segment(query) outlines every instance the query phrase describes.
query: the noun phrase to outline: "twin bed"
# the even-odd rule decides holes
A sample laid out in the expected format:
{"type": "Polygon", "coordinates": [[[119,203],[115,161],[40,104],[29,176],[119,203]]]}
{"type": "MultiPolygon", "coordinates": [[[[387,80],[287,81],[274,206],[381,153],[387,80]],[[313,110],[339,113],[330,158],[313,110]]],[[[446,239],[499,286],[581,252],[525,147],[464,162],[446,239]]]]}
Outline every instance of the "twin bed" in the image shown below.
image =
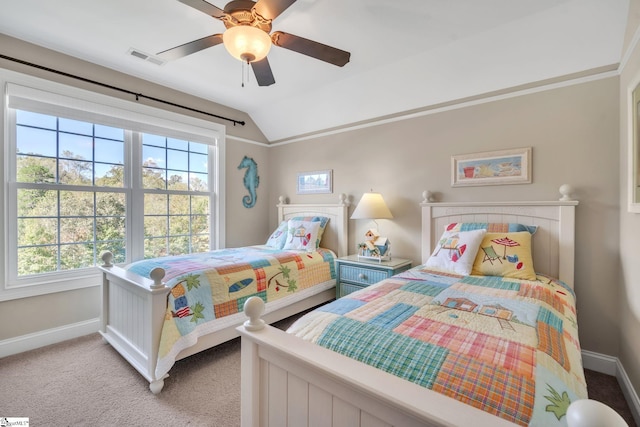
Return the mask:
{"type": "Polygon", "coordinates": [[[286,204],[281,197],[278,206],[278,218],[285,227],[283,237],[295,247],[312,246],[300,225],[323,222],[322,247],[316,250],[283,249],[284,241],[272,235],[274,244],[242,248],[224,249],[205,253],[136,262],[123,268],[111,264],[111,253],[104,253],[102,297],[101,334],[149,383],[150,390],[155,394],[160,392],[171,367],[176,361],[239,336],[236,329],[246,318],[242,311],[243,304],[248,297],[257,295],[267,302],[265,320],[271,323],[329,301],[335,298],[335,256],[347,255],[347,218],[348,203],[345,195],[341,195],[337,204],[286,204]],[[295,233],[287,234],[286,226],[292,220],[297,226],[295,233]]]}
{"type": "MultiPolygon", "coordinates": [[[[335,301],[335,280],[322,280],[320,286],[309,286],[301,299],[294,294],[270,300],[267,294],[247,290],[245,298],[231,303],[235,312],[243,305],[249,320],[240,312],[216,319],[203,333],[196,333],[167,357],[161,331],[177,317],[176,295],[170,291],[172,266],[147,266],[140,272],[156,279],[148,280],[132,271],[109,265],[104,267],[104,309],[102,335],[147,379],[154,394],[159,392],[172,362],[240,335],[242,339],[242,426],[358,426],[468,425],[481,426],[520,425],[566,425],[568,405],[587,396],[579,346],[573,287],[574,259],[575,201],[474,203],[434,203],[422,201],[422,265],[335,301]],[[297,320],[286,332],[264,325],[329,301],[297,320]]],[[[347,254],[347,204],[343,195],[337,205],[278,205],[280,220],[315,216],[330,217],[321,245],[340,257],[347,254]]],[[[294,261],[299,264],[312,254],[304,252],[294,261]]],[[[187,304],[189,316],[194,317],[194,304],[187,304]]],[[[243,281],[233,276],[231,286],[243,281]]]]}
{"type": "Polygon", "coordinates": [[[422,203],[422,265],[321,307],[301,317],[285,332],[260,324],[261,303],[250,299],[245,310],[250,319],[240,330],[242,337],[242,426],[436,426],[567,425],[567,411],[571,402],[588,397],[580,354],[573,289],[575,201],[495,203],[422,203]],[[473,258],[473,268],[487,269],[467,275],[433,263],[443,253],[448,261],[459,262],[477,244],[477,254],[473,258]],[[480,233],[479,245],[468,239],[480,233]],[[535,265],[534,277],[527,269],[535,265]]]}

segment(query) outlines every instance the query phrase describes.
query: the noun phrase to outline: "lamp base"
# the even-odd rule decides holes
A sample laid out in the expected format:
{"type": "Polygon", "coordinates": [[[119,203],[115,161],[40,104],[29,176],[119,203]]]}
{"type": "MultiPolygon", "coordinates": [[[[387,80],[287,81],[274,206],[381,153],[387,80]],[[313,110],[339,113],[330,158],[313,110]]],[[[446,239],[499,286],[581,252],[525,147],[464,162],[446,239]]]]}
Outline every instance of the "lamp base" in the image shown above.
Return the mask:
{"type": "Polygon", "coordinates": [[[379,262],[392,260],[390,255],[378,256],[372,256],[362,255],[358,254],[358,259],[373,260],[379,262]]]}
{"type": "Polygon", "coordinates": [[[375,260],[379,262],[383,261],[387,261],[391,259],[390,244],[389,240],[385,237],[378,237],[373,241],[369,240],[358,245],[358,259],[366,259],[375,260]]]}
{"type": "Polygon", "coordinates": [[[369,246],[364,243],[360,244],[358,248],[358,254],[357,252],[358,259],[374,260],[379,262],[383,261],[387,261],[391,259],[391,254],[388,240],[385,239],[385,246],[373,246],[373,249],[370,249],[369,246]]]}

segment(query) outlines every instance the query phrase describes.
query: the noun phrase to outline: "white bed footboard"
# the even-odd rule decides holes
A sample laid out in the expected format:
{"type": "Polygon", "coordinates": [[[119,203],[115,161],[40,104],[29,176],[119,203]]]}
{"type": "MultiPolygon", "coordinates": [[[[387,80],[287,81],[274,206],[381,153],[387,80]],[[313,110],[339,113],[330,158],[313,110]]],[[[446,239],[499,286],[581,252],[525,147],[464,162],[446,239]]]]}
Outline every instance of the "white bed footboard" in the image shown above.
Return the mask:
{"type": "Polygon", "coordinates": [[[242,427],[311,426],[456,426],[494,427],[515,425],[507,421],[435,392],[424,388],[288,334],[278,329],[266,325],[261,329],[238,327],[242,343],[241,392],[241,423],[242,427]]]}
{"type": "Polygon", "coordinates": [[[105,265],[101,267],[103,272],[101,333],[104,339],[116,349],[150,384],[150,390],[155,394],[159,393],[164,385],[164,378],[156,378],[155,373],[158,356],[159,342],[166,309],[167,296],[170,290],[161,283],[165,271],[159,268],[152,271],[152,276],[155,280],[150,280],[112,265],[105,258],[105,265]]]}
{"type": "MultiPolygon", "coordinates": [[[[167,375],[156,377],[160,339],[166,311],[169,289],[161,281],[165,271],[159,267],[151,271],[153,281],[116,266],[104,265],[100,268],[103,272],[103,304],[100,334],[110,344],[150,383],[149,388],[155,394],[161,393],[167,375]]],[[[264,315],[264,319],[269,322],[274,322],[332,300],[335,296],[335,283],[328,283],[304,290],[299,293],[304,298],[288,303],[284,299],[271,303],[269,312],[264,315]]],[[[243,321],[243,313],[238,313],[223,318],[210,334],[200,337],[197,343],[181,351],[176,355],[175,360],[179,360],[232,339],[238,336],[237,326],[243,321]]]]}

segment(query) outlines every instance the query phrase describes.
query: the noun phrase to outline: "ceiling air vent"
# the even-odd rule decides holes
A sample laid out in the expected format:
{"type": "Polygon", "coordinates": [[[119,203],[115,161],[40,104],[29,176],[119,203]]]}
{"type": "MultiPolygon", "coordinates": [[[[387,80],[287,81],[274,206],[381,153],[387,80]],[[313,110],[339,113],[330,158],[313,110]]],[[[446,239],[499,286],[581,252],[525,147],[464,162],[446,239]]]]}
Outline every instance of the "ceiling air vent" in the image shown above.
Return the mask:
{"type": "Polygon", "coordinates": [[[166,61],[158,57],[145,53],[138,49],[132,48],[130,48],[127,53],[130,55],[135,57],[152,63],[159,66],[164,65],[166,61]]]}

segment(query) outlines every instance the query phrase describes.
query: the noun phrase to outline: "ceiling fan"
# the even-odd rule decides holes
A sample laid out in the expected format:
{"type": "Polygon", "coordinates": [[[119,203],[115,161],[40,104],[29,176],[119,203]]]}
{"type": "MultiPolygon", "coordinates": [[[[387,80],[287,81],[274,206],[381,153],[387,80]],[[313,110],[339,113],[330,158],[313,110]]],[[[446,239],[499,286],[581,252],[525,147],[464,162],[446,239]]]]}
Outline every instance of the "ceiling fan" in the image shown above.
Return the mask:
{"type": "Polygon", "coordinates": [[[297,0],[259,0],[255,2],[251,0],[232,0],[221,9],[203,0],[177,0],[182,3],[198,10],[223,22],[226,28],[224,34],[216,34],[192,41],[158,53],[157,55],[166,60],[177,59],[217,45],[223,43],[231,55],[242,61],[250,64],[256,77],[259,86],[268,86],[276,82],[268,61],[267,55],[272,44],[287,49],[342,67],[350,61],[350,53],[345,51],[294,35],[279,31],[270,34],[272,27],[272,21],[297,0]]]}

